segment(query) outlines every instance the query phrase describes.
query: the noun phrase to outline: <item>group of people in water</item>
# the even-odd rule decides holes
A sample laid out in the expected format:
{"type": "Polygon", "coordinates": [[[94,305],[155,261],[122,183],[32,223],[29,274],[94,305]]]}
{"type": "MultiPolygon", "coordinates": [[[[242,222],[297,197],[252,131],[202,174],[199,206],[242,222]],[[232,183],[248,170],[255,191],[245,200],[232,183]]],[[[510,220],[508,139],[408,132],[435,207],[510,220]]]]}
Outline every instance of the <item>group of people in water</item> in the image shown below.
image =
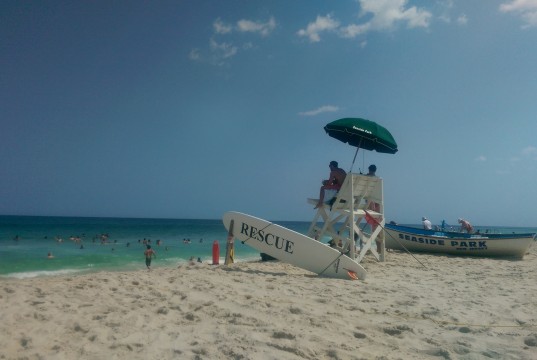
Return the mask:
{"type": "MultiPolygon", "coordinates": [[[[151,245],[152,241],[153,240],[145,238],[137,240],[139,244],[144,246],[145,250],[144,251],[145,263],[148,270],[151,270],[151,265],[152,259],[156,257],[157,254],[155,250],[151,245]]],[[[93,243],[96,243],[98,239],[101,245],[118,244],[118,240],[110,241],[109,238],[110,238],[109,234],[101,234],[93,237],[93,243]]],[[[84,234],[80,236],[70,236],[69,240],[78,245],[80,245],[80,249],[84,249],[84,240],[85,236],[84,234]]],[[[55,241],[59,244],[63,243],[63,239],[59,236],[55,236],[55,241]]],[[[54,259],[55,257],[50,250],[47,254],[47,259],[54,259]]],[[[155,241],[156,246],[160,246],[164,243],[159,239],[155,241]]],[[[183,243],[187,245],[191,243],[190,239],[184,238],[183,243]]],[[[18,234],[16,237],[16,241],[18,241],[22,238],[18,234]]],[[[126,241],[126,247],[130,247],[131,243],[126,241]]],[[[198,262],[202,263],[201,257],[198,257],[198,262]]],[[[165,251],[169,250],[168,246],[165,246],[165,251]]],[[[115,247],[111,247],[111,251],[115,251],[115,247]]],[[[203,243],[202,237],[198,242],[203,243]]],[[[193,258],[192,256],[189,261],[192,262],[193,258]]]]}

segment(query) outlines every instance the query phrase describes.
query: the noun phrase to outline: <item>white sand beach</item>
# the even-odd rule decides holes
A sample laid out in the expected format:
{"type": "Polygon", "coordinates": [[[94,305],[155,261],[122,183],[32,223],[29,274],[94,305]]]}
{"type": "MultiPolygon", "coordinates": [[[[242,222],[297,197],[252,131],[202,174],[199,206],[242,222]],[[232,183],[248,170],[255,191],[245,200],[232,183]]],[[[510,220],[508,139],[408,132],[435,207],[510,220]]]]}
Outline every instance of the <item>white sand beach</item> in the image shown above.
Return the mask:
{"type": "Polygon", "coordinates": [[[16,280],[0,280],[0,359],[537,359],[537,246],[533,247],[522,261],[480,258],[463,258],[418,254],[414,255],[428,267],[426,269],[406,253],[390,252],[384,264],[366,258],[368,277],[365,281],[338,280],[320,277],[295,267],[277,262],[238,263],[231,266],[200,264],[185,265],[173,268],[120,272],[102,272],[93,274],[16,280]]]}

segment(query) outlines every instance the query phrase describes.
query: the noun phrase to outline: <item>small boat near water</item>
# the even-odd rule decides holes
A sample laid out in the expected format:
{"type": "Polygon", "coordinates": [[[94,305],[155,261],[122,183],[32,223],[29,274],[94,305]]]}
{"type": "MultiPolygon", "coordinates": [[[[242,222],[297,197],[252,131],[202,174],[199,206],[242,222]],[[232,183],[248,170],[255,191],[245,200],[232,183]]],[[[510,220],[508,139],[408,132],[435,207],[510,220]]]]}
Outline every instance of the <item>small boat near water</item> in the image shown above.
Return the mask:
{"type": "Polygon", "coordinates": [[[429,230],[421,229],[413,227],[390,224],[385,224],[385,245],[387,249],[404,250],[405,247],[408,251],[440,253],[467,256],[498,257],[511,257],[522,258],[534,242],[536,237],[536,233],[502,234],[477,233],[471,234],[456,232],[429,230]]]}

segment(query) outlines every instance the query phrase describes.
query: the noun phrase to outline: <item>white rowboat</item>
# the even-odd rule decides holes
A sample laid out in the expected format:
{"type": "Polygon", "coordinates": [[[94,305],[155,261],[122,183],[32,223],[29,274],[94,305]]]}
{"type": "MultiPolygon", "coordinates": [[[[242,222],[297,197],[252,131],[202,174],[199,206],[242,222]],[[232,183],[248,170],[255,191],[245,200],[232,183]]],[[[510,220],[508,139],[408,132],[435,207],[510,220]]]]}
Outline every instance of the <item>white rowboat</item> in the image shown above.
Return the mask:
{"type": "Polygon", "coordinates": [[[385,245],[387,249],[403,250],[405,248],[412,252],[427,252],[469,256],[500,257],[511,257],[522,258],[534,242],[536,235],[535,233],[505,234],[470,234],[455,232],[428,230],[405,226],[390,224],[385,224],[385,245]]]}

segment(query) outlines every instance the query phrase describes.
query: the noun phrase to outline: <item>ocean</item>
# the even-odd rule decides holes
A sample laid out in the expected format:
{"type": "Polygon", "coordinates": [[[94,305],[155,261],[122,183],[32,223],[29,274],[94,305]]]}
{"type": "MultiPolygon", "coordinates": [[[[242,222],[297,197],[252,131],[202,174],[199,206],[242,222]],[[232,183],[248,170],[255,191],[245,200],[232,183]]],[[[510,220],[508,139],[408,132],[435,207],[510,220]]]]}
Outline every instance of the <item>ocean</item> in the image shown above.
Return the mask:
{"type": "MultiPolygon", "coordinates": [[[[171,219],[107,218],[20,216],[0,216],[0,278],[24,278],[101,271],[117,271],[145,269],[144,244],[148,242],[157,253],[157,257],[153,260],[152,267],[169,267],[200,258],[205,263],[212,263],[213,243],[218,242],[220,263],[224,261],[226,249],[227,233],[221,220],[171,219]],[[49,258],[49,252],[53,257],[49,258]]],[[[260,259],[259,252],[239,241],[235,241],[235,261],[248,261],[260,259]]],[[[530,232],[537,233],[537,227],[522,228],[512,227],[477,227],[483,232],[487,231],[497,233],[521,233],[530,232]]],[[[303,234],[307,233],[310,223],[306,222],[274,221],[278,224],[303,234]]]]}
{"type": "MultiPolygon", "coordinates": [[[[106,270],[132,270],[145,268],[144,250],[148,241],[157,254],[152,263],[153,267],[172,266],[187,262],[192,258],[212,263],[213,245],[216,240],[219,246],[220,264],[224,261],[226,250],[227,232],[221,220],[171,219],[109,218],[18,216],[0,216],[0,277],[23,278],[52,275],[70,274],[106,270]],[[49,252],[53,257],[49,258],[49,252]]],[[[239,241],[235,241],[235,261],[247,261],[260,259],[259,252],[239,241]]],[[[308,222],[284,222],[275,222],[305,235],[309,226],[308,222]]]]}

